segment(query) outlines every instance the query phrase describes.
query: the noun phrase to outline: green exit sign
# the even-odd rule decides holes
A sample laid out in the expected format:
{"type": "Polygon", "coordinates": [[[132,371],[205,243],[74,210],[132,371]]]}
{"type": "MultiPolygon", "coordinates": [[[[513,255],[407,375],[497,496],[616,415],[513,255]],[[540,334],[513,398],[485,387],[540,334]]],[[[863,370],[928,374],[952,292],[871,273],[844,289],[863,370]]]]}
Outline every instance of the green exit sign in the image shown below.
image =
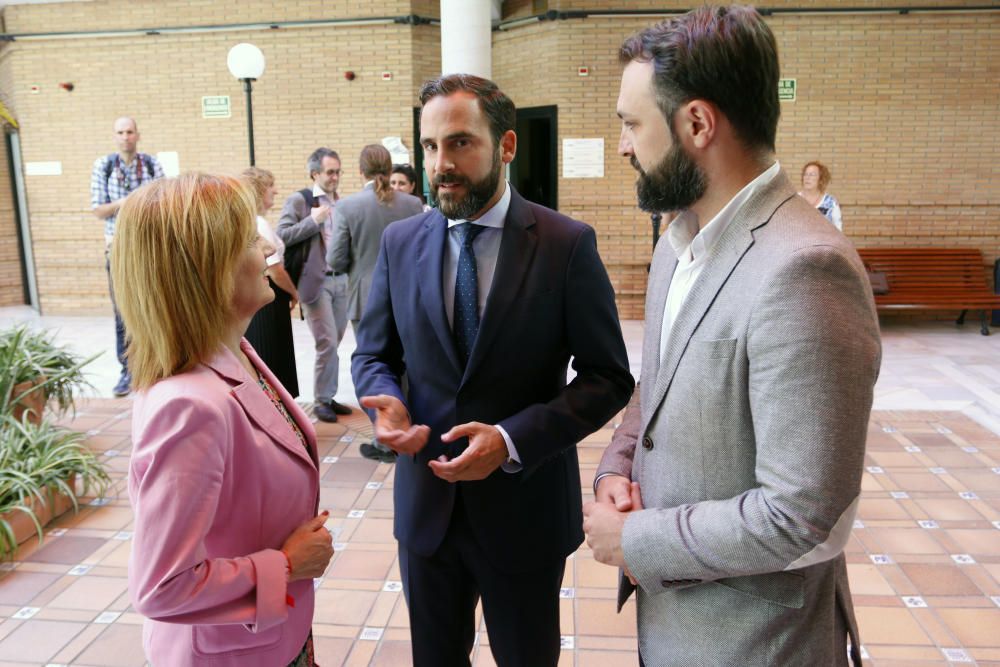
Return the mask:
{"type": "Polygon", "coordinates": [[[796,79],[792,78],[788,79],[779,79],[778,87],[779,101],[787,101],[794,102],[796,99],[796,79]]]}

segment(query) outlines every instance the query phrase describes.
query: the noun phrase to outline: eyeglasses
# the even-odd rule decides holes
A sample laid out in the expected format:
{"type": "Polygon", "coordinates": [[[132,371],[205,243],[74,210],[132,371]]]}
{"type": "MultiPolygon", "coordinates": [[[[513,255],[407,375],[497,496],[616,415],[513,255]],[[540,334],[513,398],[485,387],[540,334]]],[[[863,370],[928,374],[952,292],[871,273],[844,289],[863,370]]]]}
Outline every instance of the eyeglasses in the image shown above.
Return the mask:
{"type": "Polygon", "coordinates": [[[330,169],[332,170],[327,170],[323,173],[328,176],[337,175],[337,176],[341,175],[341,169],[330,169]]]}

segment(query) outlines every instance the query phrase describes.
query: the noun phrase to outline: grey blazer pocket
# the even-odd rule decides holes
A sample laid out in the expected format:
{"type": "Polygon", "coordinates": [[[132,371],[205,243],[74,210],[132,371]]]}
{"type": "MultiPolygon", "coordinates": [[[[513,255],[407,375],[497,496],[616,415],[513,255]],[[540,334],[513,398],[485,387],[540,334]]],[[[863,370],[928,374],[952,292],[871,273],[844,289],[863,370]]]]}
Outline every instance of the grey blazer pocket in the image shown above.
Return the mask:
{"type": "Polygon", "coordinates": [[[699,357],[705,359],[729,359],[734,356],[737,346],[737,339],[727,339],[701,340],[695,339],[691,341],[690,346],[691,351],[699,357]]]}
{"type": "Polygon", "coordinates": [[[718,580],[714,583],[753,597],[765,600],[788,608],[799,609],[804,606],[804,575],[796,572],[774,572],[765,574],[734,577],[718,580]]]}

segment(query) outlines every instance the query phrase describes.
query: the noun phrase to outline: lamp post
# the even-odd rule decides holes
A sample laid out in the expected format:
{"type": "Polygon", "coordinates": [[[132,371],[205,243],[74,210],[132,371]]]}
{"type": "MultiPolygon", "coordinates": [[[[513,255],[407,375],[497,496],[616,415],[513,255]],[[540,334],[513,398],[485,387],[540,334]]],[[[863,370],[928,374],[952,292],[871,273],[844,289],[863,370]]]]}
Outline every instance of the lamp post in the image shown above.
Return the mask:
{"type": "Polygon", "coordinates": [[[246,94],[248,135],[250,167],[255,165],[252,107],[252,82],[258,79],[263,74],[265,67],[265,58],[260,49],[254,45],[247,43],[239,43],[230,50],[227,57],[227,66],[232,75],[243,82],[244,90],[246,94]]]}

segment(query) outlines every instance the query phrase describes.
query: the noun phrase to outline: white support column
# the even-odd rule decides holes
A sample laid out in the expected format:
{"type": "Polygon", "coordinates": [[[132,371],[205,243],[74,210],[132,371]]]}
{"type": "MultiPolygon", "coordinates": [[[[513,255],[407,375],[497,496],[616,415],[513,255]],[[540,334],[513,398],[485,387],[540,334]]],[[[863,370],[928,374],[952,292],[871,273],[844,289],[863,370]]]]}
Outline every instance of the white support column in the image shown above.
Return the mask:
{"type": "Polygon", "coordinates": [[[494,3],[490,0],[440,0],[441,24],[440,28],[441,38],[442,74],[467,73],[491,79],[492,64],[491,51],[491,17],[494,3]]]}

